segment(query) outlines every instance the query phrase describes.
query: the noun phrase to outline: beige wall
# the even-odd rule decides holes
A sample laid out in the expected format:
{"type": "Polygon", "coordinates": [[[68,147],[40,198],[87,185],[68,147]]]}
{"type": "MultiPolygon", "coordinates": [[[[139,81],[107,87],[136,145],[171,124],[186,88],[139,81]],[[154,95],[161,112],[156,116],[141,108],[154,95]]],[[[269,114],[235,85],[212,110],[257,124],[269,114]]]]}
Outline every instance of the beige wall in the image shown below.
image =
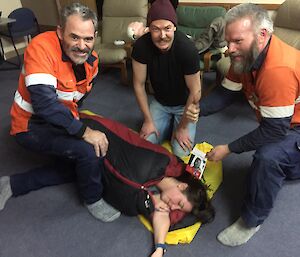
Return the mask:
{"type": "Polygon", "coordinates": [[[57,9],[56,0],[20,0],[23,7],[26,7],[32,10],[35,14],[39,23],[39,24],[44,25],[56,26],[58,22],[58,13],[57,9]]]}
{"type": "MultiPolygon", "coordinates": [[[[2,11],[2,17],[6,17],[14,10],[18,8],[22,7],[21,2],[20,0],[0,0],[0,7],[2,11]]],[[[5,57],[8,58],[15,55],[15,53],[12,45],[10,40],[8,39],[2,38],[3,45],[4,47],[5,57]]],[[[23,48],[25,45],[25,43],[21,41],[17,43],[17,47],[19,48],[23,48]]]]}
{"type": "Polygon", "coordinates": [[[22,6],[20,0],[0,0],[0,7],[2,11],[2,15],[3,17],[7,17],[12,10],[13,12],[13,10],[22,6]]]}

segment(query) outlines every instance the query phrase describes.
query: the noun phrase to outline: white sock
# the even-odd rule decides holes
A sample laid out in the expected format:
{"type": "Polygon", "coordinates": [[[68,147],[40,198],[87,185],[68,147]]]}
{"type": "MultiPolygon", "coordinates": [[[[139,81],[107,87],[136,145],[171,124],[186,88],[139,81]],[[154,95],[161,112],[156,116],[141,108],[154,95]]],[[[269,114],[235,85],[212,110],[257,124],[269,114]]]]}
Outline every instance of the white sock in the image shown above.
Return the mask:
{"type": "Polygon", "coordinates": [[[95,218],[99,219],[104,222],[111,222],[117,219],[121,214],[119,211],[107,203],[102,199],[100,199],[100,200],[92,204],[86,206],[89,211],[95,218]]]}
{"type": "Polygon", "coordinates": [[[242,218],[240,218],[234,223],[228,227],[218,234],[217,238],[223,245],[230,246],[237,246],[241,245],[245,243],[259,230],[260,226],[254,227],[247,227],[242,218]]]}
{"type": "Polygon", "coordinates": [[[12,193],[10,183],[10,177],[8,176],[4,176],[0,178],[0,211],[3,210],[7,201],[12,195],[12,193]]]}

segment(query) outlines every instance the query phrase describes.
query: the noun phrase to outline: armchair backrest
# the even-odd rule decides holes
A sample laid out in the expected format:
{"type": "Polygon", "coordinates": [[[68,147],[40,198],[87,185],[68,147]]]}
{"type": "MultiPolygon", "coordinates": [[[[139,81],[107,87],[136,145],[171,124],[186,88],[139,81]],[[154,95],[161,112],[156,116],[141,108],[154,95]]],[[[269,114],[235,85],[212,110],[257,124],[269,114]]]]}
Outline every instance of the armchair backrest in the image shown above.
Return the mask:
{"type": "Polygon", "coordinates": [[[146,18],[148,10],[148,0],[104,0],[102,12],[103,12],[102,29],[102,43],[112,43],[116,40],[123,40],[126,42],[130,41],[127,34],[127,28],[130,22],[138,21],[142,22],[146,25],[146,18]]]}
{"type": "Polygon", "coordinates": [[[282,40],[288,44],[300,50],[300,24],[299,20],[300,14],[300,0],[287,0],[281,4],[277,11],[277,13],[274,22],[274,34],[280,38],[282,40]]]}
{"type": "Polygon", "coordinates": [[[199,38],[199,37],[210,25],[213,20],[218,17],[224,16],[226,12],[226,9],[220,6],[189,6],[179,5],[176,9],[178,22],[177,29],[191,36],[195,39],[199,38]]]}

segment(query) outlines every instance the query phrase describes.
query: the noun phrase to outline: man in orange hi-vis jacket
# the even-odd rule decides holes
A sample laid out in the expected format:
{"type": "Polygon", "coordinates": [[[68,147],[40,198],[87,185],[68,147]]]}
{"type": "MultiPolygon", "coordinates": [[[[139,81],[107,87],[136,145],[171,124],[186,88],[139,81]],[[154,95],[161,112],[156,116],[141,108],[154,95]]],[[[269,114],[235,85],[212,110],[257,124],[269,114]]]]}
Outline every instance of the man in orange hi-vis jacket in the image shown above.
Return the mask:
{"type": "MultiPolygon", "coordinates": [[[[11,110],[12,121],[11,126],[11,133],[16,139],[19,144],[30,150],[59,157],[59,161],[54,169],[66,169],[66,166],[73,169],[76,174],[79,191],[83,201],[90,213],[95,217],[106,222],[113,221],[121,214],[102,199],[101,172],[103,168],[103,160],[108,148],[108,141],[105,134],[97,130],[91,129],[80,121],[78,111],[78,105],[90,91],[98,71],[98,57],[93,49],[97,32],[97,15],[87,7],[77,2],[61,9],[60,24],[56,31],[51,31],[40,34],[33,39],[27,48],[24,57],[24,65],[19,79],[19,83],[11,110]]],[[[21,188],[26,184],[21,178],[22,174],[10,177],[2,177],[0,183],[5,194],[1,199],[5,199],[11,195],[11,187],[21,188]]],[[[56,183],[45,176],[44,180],[49,184],[56,183]]]]}

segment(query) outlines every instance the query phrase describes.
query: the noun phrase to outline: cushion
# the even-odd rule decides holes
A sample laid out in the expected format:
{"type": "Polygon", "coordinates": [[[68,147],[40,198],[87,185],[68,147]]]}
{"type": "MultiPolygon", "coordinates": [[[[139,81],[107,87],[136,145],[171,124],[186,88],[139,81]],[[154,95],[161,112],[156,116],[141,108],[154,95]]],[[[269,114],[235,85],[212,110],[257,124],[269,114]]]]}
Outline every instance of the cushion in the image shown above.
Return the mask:
{"type": "MultiPolygon", "coordinates": [[[[222,162],[214,162],[208,161],[203,175],[205,183],[208,187],[208,197],[211,199],[223,180],[222,166],[222,162]]],[[[192,225],[173,230],[168,232],[166,239],[166,244],[190,243],[193,239],[202,224],[199,222],[197,222],[192,225]]],[[[196,145],[197,148],[205,153],[210,151],[213,147],[213,146],[205,142],[196,145]]],[[[149,231],[154,232],[151,224],[146,218],[141,215],[138,215],[140,220],[149,231]]],[[[164,142],[163,146],[171,152],[171,147],[169,142],[164,142]]],[[[187,163],[190,157],[190,156],[183,158],[183,162],[187,163]]]]}
{"type": "Polygon", "coordinates": [[[127,57],[127,53],[123,46],[116,46],[112,43],[110,44],[102,44],[95,46],[95,50],[97,53],[99,57],[99,63],[108,64],[116,63],[121,61],[125,59],[127,57]]]}

